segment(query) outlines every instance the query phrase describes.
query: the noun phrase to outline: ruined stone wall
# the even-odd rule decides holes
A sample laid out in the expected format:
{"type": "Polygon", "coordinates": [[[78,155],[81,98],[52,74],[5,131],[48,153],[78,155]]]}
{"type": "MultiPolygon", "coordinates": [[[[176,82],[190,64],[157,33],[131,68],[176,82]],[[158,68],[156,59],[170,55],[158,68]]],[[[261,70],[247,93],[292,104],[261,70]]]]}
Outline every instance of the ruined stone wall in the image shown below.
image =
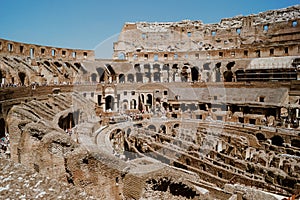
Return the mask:
{"type": "Polygon", "coordinates": [[[142,61],[146,60],[157,61],[187,60],[208,59],[231,59],[295,55],[299,55],[299,47],[298,42],[300,38],[299,29],[299,6],[294,6],[288,8],[260,13],[256,15],[244,16],[239,16],[222,20],[218,23],[214,24],[204,24],[200,21],[191,21],[187,20],[179,22],[155,23],[148,23],[144,22],[134,23],[128,23],[124,25],[118,41],[114,45],[114,57],[116,60],[119,56],[130,61],[142,61]]]}
{"type": "Polygon", "coordinates": [[[31,44],[27,44],[19,42],[2,39],[0,39],[0,54],[2,54],[18,56],[24,57],[32,59],[48,59],[69,61],[82,60],[94,60],[94,51],[90,50],[70,49],[66,48],[54,47],[46,46],[31,44]]]}

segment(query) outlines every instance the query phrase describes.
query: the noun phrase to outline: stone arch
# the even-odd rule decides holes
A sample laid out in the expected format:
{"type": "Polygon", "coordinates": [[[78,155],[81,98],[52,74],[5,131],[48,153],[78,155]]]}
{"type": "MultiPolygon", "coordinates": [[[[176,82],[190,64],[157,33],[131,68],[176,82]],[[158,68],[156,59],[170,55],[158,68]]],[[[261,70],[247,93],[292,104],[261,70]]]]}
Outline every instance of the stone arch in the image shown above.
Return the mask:
{"type": "Polygon", "coordinates": [[[122,108],[123,110],[127,110],[128,108],[128,100],[126,99],[124,100],[123,100],[122,104],[122,108]]]}
{"type": "Polygon", "coordinates": [[[162,133],[166,134],[166,127],[163,123],[161,126],[160,124],[160,129],[162,133]]]}
{"type": "Polygon", "coordinates": [[[121,52],[118,54],[118,59],[121,60],[125,60],[126,58],[125,53],[121,52]]]}
{"type": "Polygon", "coordinates": [[[97,82],[97,74],[96,73],[92,73],[91,76],[91,81],[93,82],[97,82]]]}
{"type": "Polygon", "coordinates": [[[220,82],[221,80],[221,70],[220,72],[221,68],[220,70],[221,66],[221,62],[219,62],[215,64],[215,68],[216,72],[215,77],[216,75],[216,82],[220,82]]]}
{"type": "Polygon", "coordinates": [[[149,83],[151,80],[151,69],[150,64],[144,64],[144,70],[145,76],[148,80],[149,83]]]}
{"type": "Polygon", "coordinates": [[[140,64],[136,64],[135,63],[134,68],[137,73],[140,73],[141,71],[141,69],[140,64]]]}
{"type": "Polygon", "coordinates": [[[154,82],[160,82],[161,78],[161,72],[160,65],[158,64],[154,64],[153,67],[153,78],[154,82]]]}
{"type": "Polygon", "coordinates": [[[132,128],[128,128],[126,132],[127,134],[128,137],[130,135],[132,130],[130,129],[132,128]]]}
{"type": "Polygon", "coordinates": [[[233,73],[231,69],[232,69],[232,68],[235,64],[234,60],[233,62],[230,62],[226,65],[227,71],[226,70],[223,74],[224,80],[226,82],[233,82],[233,73]]]}
{"type": "Polygon", "coordinates": [[[149,130],[156,132],[156,127],[154,125],[150,124],[148,127],[149,130]]]}
{"type": "Polygon", "coordinates": [[[142,84],[143,80],[143,73],[137,72],[136,75],[136,82],[141,82],[142,84]]]}
{"type": "Polygon", "coordinates": [[[146,104],[148,104],[150,108],[151,106],[152,108],[153,102],[152,94],[147,94],[147,97],[146,104]]]}
{"type": "Polygon", "coordinates": [[[103,68],[99,67],[95,70],[98,72],[99,78],[99,82],[104,82],[105,80],[105,70],[103,68]]]}
{"type": "Polygon", "coordinates": [[[167,112],[169,104],[167,102],[163,102],[162,105],[163,107],[167,112]]]}
{"type": "Polygon", "coordinates": [[[182,68],[181,73],[181,81],[183,82],[187,82],[188,80],[189,74],[188,69],[189,71],[189,66],[186,66],[186,65],[182,68]]]}
{"type": "Polygon", "coordinates": [[[266,139],[265,135],[259,132],[260,133],[256,133],[256,138],[260,141],[265,141],[266,139]]]}
{"type": "Polygon", "coordinates": [[[1,118],[0,121],[0,138],[5,137],[5,133],[6,131],[5,126],[6,126],[4,118],[1,118]]]}
{"type": "Polygon", "coordinates": [[[130,82],[134,82],[134,75],[132,74],[128,74],[127,77],[127,81],[130,82]]]}
{"type": "Polygon", "coordinates": [[[111,95],[109,95],[105,97],[105,110],[114,110],[114,97],[111,95]]]}
{"type": "Polygon", "coordinates": [[[125,83],[125,75],[123,74],[119,74],[119,83],[125,83]]]}
{"type": "Polygon", "coordinates": [[[173,126],[173,128],[179,128],[179,124],[177,123],[176,122],[173,126]]]}
{"type": "Polygon", "coordinates": [[[58,123],[59,127],[64,130],[69,129],[74,127],[76,122],[75,122],[74,118],[73,113],[67,113],[69,114],[65,116],[65,115],[60,117],[58,123]]]}
{"type": "Polygon", "coordinates": [[[134,99],[132,99],[130,103],[130,109],[137,109],[137,101],[134,99]]]}
{"type": "Polygon", "coordinates": [[[196,67],[192,67],[191,69],[191,73],[192,81],[198,81],[199,79],[199,68],[195,66],[196,67]]]}
{"type": "Polygon", "coordinates": [[[282,137],[280,136],[276,135],[272,137],[271,140],[273,145],[279,146],[283,146],[284,141],[282,137]]]}
{"type": "Polygon", "coordinates": [[[26,74],[23,72],[19,72],[18,74],[20,81],[21,85],[23,86],[25,83],[26,74]]]}

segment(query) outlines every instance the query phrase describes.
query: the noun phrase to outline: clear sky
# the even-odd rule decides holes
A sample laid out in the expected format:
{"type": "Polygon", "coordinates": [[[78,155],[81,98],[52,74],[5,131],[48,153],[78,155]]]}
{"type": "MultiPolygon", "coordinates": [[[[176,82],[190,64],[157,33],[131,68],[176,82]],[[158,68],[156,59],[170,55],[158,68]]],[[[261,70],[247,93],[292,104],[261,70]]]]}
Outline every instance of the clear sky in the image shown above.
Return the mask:
{"type": "MultiPolygon", "coordinates": [[[[112,48],[112,42],[117,39],[117,35],[121,30],[124,23],[129,22],[145,21],[152,22],[180,21],[184,19],[196,20],[200,20],[206,23],[213,23],[218,22],[223,18],[233,17],[237,15],[244,15],[255,14],[263,11],[282,8],[298,4],[300,4],[300,0],[179,0],[105,0],[6,0],[0,0],[0,38],[12,40],[21,42],[69,48],[90,49],[94,50],[100,47],[105,52],[110,52],[112,48]]],[[[107,57],[104,53],[101,57],[107,57]]]]}

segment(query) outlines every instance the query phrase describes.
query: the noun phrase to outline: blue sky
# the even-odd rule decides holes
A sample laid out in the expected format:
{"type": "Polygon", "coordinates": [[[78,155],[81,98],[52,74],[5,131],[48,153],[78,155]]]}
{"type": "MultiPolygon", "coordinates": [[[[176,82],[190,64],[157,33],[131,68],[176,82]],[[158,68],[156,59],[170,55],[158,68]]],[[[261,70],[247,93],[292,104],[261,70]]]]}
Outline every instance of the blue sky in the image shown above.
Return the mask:
{"type": "Polygon", "coordinates": [[[180,21],[184,19],[197,20],[201,20],[205,23],[213,23],[218,22],[223,18],[233,17],[237,15],[246,15],[253,14],[272,9],[277,9],[299,4],[300,0],[195,0],[137,0],[78,0],[0,0],[0,22],[1,26],[0,31],[0,38],[18,41],[22,42],[61,47],[85,49],[93,49],[101,47],[105,52],[107,48],[112,48],[112,41],[117,40],[117,35],[121,30],[125,22],[147,21],[151,22],[160,21],[180,21]]]}

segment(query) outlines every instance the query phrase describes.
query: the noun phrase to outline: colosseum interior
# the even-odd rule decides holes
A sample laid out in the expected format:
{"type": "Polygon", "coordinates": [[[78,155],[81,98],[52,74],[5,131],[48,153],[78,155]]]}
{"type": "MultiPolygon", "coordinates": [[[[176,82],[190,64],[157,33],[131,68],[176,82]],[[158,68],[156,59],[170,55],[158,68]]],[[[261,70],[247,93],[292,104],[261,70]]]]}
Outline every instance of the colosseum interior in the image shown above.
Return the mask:
{"type": "Polygon", "coordinates": [[[118,39],[114,44],[114,52],[111,60],[95,59],[93,50],[68,49],[28,44],[0,39],[0,135],[2,142],[1,170],[9,166],[13,171],[7,174],[0,173],[0,193],[3,198],[18,199],[22,193],[24,198],[67,199],[227,199],[235,200],[254,199],[299,199],[300,190],[300,4],[291,7],[249,15],[223,19],[217,24],[204,24],[200,21],[189,21],[154,23],[141,22],[124,24],[118,39]],[[10,178],[18,170],[23,176],[10,178]],[[21,189],[26,187],[30,188],[23,194],[21,189]]]}

